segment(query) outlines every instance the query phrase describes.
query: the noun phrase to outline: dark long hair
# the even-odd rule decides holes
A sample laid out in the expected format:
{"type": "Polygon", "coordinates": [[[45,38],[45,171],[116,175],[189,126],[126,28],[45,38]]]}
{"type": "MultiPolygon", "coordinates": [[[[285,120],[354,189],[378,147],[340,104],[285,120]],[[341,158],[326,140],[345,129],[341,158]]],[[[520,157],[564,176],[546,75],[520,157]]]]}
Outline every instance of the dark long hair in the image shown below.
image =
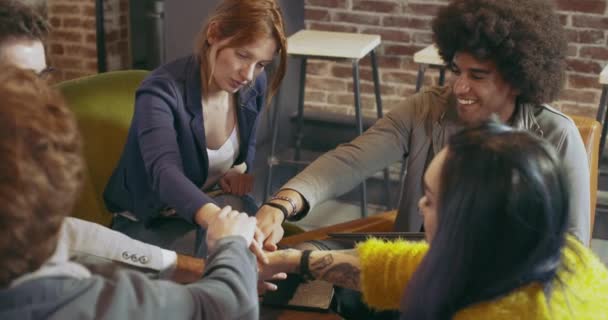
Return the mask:
{"type": "Polygon", "coordinates": [[[545,285],[548,290],[560,264],[560,249],[564,244],[567,224],[568,204],[567,192],[561,165],[552,146],[544,140],[524,131],[516,131],[498,123],[485,123],[479,127],[463,131],[450,138],[447,155],[440,177],[437,230],[428,252],[406,288],[402,304],[402,319],[444,319],[452,317],[455,312],[474,303],[498,297],[525,284],[535,281],[545,285]]]}

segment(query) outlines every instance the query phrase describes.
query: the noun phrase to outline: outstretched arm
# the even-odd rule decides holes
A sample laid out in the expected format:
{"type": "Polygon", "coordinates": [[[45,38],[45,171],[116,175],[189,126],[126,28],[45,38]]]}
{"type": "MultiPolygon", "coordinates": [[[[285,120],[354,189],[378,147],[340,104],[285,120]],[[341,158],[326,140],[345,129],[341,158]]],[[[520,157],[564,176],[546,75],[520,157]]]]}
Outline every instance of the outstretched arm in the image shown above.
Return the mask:
{"type": "MultiPolygon", "coordinates": [[[[358,254],[354,248],[350,250],[312,251],[308,263],[308,268],[314,279],[323,280],[342,287],[350,288],[356,290],[360,290],[360,262],[358,254]]],[[[260,271],[262,277],[268,277],[272,274],[280,272],[294,273],[299,274],[302,270],[301,264],[302,256],[302,251],[293,249],[275,251],[267,254],[269,259],[269,264],[260,271]]]]}
{"type": "MultiPolygon", "coordinates": [[[[404,289],[428,250],[428,244],[424,242],[396,241],[391,242],[375,239],[370,239],[357,245],[357,249],[347,250],[321,251],[312,251],[308,260],[308,267],[313,278],[326,281],[339,286],[361,291],[365,302],[369,305],[380,310],[398,309],[404,289]]],[[[268,278],[268,274],[280,272],[301,273],[304,268],[301,267],[302,255],[300,250],[289,249],[268,253],[269,263],[261,269],[262,275],[268,278]]]]}
{"type": "MultiPolygon", "coordinates": [[[[370,129],[349,143],[342,144],[335,149],[323,155],[317,159],[284,185],[280,189],[275,195],[290,199],[292,203],[274,198],[271,202],[281,205],[290,212],[295,211],[290,216],[290,220],[296,220],[305,216],[309,210],[326,200],[335,198],[351,190],[367,177],[408,155],[410,151],[410,141],[415,130],[420,136],[426,136],[424,125],[429,112],[429,102],[436,108],[442,107],[449,92],[444,90],[434,89],[405,100],[401,106],[395,108],[383,118],[379,119],[370,129]]],[[[283,237],[283,231],[281,225],[283,218],[280,210],[267,205],[261,206],[257,214],[258,226],[265,235],[264,246],[268,251],[276,248],[275,244],[283,237]]]]}
{"type": "Polygon", "coordinates": [[[206,263],[204,259],[197,258],[180,254],[177,254],[175,268],[172,273],[170,279],[173,281],[184,284],[194,282],[199,280],[202,278],[206,263]]]}

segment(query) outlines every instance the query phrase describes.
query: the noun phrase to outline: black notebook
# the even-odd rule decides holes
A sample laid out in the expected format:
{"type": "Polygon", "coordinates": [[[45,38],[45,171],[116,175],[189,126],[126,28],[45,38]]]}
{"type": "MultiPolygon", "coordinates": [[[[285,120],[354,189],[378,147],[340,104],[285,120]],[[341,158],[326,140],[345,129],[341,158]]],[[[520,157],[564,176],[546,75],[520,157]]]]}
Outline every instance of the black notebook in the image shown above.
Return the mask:
{"type": "Polygon", "coordinates": [[[289,274],[287,279],[279,281],[273,281],[279,288],[275,291],[268,292],[263,296],[262,304],[273,307],[287,308],[301,310],[328,311],[330,307],[334,292],[333,285],[327,282],[319,280],[304,282],[301,276],[294,274],[289,274]]]}

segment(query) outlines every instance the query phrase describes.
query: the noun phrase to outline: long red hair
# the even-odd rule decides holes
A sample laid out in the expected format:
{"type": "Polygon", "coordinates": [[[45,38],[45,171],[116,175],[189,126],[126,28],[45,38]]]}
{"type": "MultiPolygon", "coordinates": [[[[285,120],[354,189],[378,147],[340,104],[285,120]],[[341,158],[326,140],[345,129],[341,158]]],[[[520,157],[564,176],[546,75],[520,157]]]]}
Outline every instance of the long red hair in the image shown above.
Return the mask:
{"type": "MultiPolygon", "coordinates": [[[[251,43],[259,39],[270,36],[276,41],[279,60],[276,68],[269,82],[269,89],[265,98],[268,104],[277,91],[286,71],[287,45],[282,14],[280,9],[275,0],[224,0],[218,6],[200,31],[196,44],[196,53],[200,61],[206,61],[210,52],[208,36],[210,26],[214,25],[220,39],[232,38],[224,47],[234,47],[251,43]]],[[[201,80],[204,92],[208,92],[208,88],[213,73],[212,66],[206,63],[201,63],[201,80]]]]}

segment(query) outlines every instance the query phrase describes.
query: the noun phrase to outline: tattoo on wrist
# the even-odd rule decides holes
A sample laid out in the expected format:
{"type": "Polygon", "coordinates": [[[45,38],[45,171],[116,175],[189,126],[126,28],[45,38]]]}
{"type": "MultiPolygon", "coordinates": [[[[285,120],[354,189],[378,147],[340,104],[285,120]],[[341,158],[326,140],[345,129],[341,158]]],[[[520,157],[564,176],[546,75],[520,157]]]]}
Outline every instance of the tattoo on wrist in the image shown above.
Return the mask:
{"type": "Polygon", "coordinates": [[[321,271],[333,263],[334,260],[331,254],[328,254],[314,261],[310,264],[310,268],[313,273],[316,271],[321,271]]]}
{"type": "MultiPolygon", "coordinates": [[[[337,285],[354,289],[359,289],[360,285],[360,268],[352,263],[346,262],[337,262],[341,261],[331,253],[328,253],[311,261],[310,266],[310,270],[314,278],[327,281],[337,285]]],[[[356,250],[342,250],[334,253],[339,254],[346,254],[350,256],[357,256],[356,250]]]]}
{"type": "Polygon", "coordinates": [[[353,289],[358,289],[360,286],[360,270],[354,266],[348,263],[340,263],[329,268],[324,274],[322,278],[330,282],[353,289]]]}

